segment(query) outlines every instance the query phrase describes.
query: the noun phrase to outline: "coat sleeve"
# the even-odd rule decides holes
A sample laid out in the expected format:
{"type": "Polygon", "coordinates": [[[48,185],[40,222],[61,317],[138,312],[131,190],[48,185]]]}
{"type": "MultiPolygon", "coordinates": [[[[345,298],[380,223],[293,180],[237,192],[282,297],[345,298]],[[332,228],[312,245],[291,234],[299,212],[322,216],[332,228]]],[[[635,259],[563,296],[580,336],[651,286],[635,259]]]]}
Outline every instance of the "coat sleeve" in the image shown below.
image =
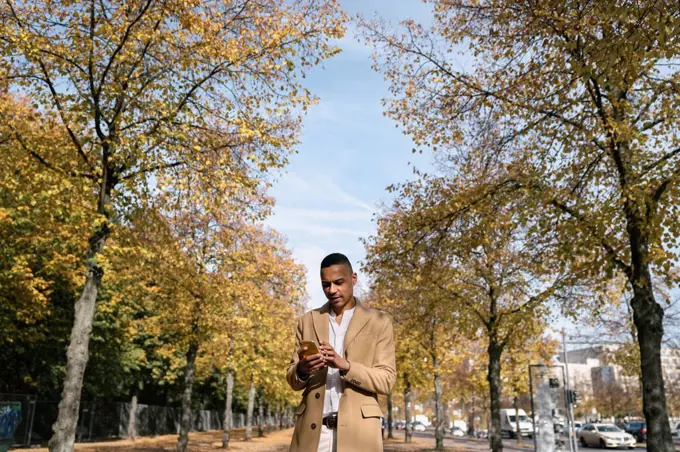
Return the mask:
{"type": "Polygon", "coordinates": [[[300,317],[297,322],[295,341],[295,346],[287,370],[287,382],[293,390],[298,391],[305,389],[307,382],[300,379],[297,372],[297,367],[299,359],[297,352],[299,350],[302,339],[302,317],[300,317]]]}
{"type": "Polygon", "coordinates": [[[384,315],[385,320],[377,341],[375,354],[372,367],[368,367],[358,362],[350,362],[350,369],[343,377],[346,383],[351,384],[364,390],[378,394],[386,395],[390,392],[396,381],[396,371],[395,348],[392,322],[388,315],[384,315]]]}

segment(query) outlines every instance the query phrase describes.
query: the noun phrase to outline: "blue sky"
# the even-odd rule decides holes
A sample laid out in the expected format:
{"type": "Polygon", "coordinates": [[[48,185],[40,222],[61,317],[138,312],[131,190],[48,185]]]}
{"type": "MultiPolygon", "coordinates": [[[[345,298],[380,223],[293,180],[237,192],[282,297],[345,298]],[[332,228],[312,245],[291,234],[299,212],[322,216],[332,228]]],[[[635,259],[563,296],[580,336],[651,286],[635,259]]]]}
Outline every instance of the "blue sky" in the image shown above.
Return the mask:
{"type": "MultiPolygon", "coordinates": [[[[319,279],[319,265],[322,258],[332,252],[341,252],[347,255],[358,270],[361,289],[367,288],[365,277],[358,267],[365,254],[360,238],[370,235],[375,229],[372,218],[381,202],[389,202],[390,197],[384,188],[393,183],[403,181],[413,176],[413,165],[420,169],[429,169],[433,154],[412,154],[413,144],[390,119],[384,117],[381,99],[388,96],[387,83],[371,67],[371,49],[356,41],[352,26],[346,36],[338,42],[343,52],[312,71],[305,83],[320,100],[305,117],[302,141],[297,154],[292,156],[290,163],[270,191],[277,201],[274,213],[267,223],[285,235],[296,260],[307,267],[309,307],[314,309],[325,302],[319,279]]],[[[427,21],[430,14],[429,7],[415,0],[341,0],[341,5],[352,17],[359,13],[369,18],[376,14],[395,23],[406,18],[427,21]]]]}

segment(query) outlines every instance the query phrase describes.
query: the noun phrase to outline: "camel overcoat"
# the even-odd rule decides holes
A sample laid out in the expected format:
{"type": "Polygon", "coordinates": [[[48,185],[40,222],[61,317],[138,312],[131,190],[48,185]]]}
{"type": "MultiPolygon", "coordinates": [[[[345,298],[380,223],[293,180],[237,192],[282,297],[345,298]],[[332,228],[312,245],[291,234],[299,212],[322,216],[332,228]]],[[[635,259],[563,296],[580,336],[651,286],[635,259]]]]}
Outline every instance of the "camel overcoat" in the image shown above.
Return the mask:
{"type": "MultiPolygon", "coordinates": [[[[337,452],[382,452],[381,418],[383,414],[377,400],[377,394],[388,394],[396,381],[395,349],[392,323],[388,314],[363,306],[358,300],[344,340],[344,357],[350,364],[350,369],[341,379],[344,390],[339,402],[337,436],[337,452]]],[[[317,452],[319,442],[326,385],[327,368],[312,374],[307,381],[300,380],[296,371],[298,360],[297,350],[301,341],[310,340],[318,344],[329,339],[329,303],[322,307],[308,312],[298,319],[294,351],[287,372],[287,381],[294,390],[303,391],[301,401],[296,411],[295,429],[290,448],[290,452],[317,452]]]]}

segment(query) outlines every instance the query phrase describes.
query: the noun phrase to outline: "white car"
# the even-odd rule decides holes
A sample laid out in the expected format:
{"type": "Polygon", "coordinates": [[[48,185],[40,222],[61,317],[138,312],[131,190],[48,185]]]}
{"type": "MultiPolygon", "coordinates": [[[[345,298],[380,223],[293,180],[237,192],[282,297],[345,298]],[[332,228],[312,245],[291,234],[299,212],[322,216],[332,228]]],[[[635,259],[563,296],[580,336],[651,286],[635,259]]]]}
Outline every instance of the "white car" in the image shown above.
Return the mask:
{"type": "Polygon", "coordinates": [[[426,429],[424,424],[418,421],[415,421],[411,423],[412,430],[415,431],[420,432],[424,432],[426,429]]]}
{"type": "Polygon", "coordinates": [[[464,437],[465,435],[465,434],[461,428],[456,426],[454,426],[451,430],[451,432],[452,436],[457,437],[464,437]]]}
{"type": "Polygon", "coordinates": [[[574,421],[572,425],[572,430],[573,428],[574,433],[577,437],[580,432],[580,431],[584,424],[584,422],[578,421],[574,421]]]}
{"type": "Polygon", "coordinates": [[[613,424],[585,424],[580,430],[578,434],[579,442],[582,447],[593,446],[599,446],[600,448],[615,447],[628,447],[632,449],[636,447],[636,441],[634,437],[613,424]]]}

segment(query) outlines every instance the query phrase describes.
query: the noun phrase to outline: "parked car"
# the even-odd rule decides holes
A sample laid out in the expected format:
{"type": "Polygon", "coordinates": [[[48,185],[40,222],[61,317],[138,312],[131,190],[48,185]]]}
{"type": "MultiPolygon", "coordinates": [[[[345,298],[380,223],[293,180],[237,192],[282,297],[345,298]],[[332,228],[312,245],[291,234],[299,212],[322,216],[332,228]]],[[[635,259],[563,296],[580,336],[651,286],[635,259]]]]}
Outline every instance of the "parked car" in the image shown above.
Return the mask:
{"type": "Polygon", "coordinates": [[[402,420],[395,422],[395,427],[397,430],[401,430],[405,429],[406,425],[406,422],[402,420]]]}
{"type": "Polygon", "coordinates": [[[598,446],[602,448],[613,447],[628,447],[632,449],[636,447],[636,441],[634,437],[613,424],[586,424],[581,429],[578,436],[581,447],[594,446],[598,446]]]}
{"type": "Polygon", "coordinates": [[[459,427],[457,426],[455,426],[451,428],[451,434],[455,437],[463,437],[465,436],[465,432],[459,427]]]}
{"type": "Polygon", "coordinates": [[[484,429],[480,429],[475,431],[474,436],[477,438],[484,439],[488,438],[488,430],[484,429]]]}
{"type": "Polygon", "coordinates": [[[418,421],[415,421],[411,423],[411,427],[413,431],[422,432],[423,432],[426,430],[425,426],[422,422],[418,421]]]}
{"type": "Polygon", "coordinates": [[[573,429],[575,434],[577,435],[584,424],[583,422],[579,421],[574,421],[573,424],[573,429]]]}
{"type": "Polygon", "coordinates": [[[647,434],[646,423],[642,421],[633,421],[628,423],[624,425],[624,430],[636,438],[637,442],[645,442],[647,439],[647,434]]]}

